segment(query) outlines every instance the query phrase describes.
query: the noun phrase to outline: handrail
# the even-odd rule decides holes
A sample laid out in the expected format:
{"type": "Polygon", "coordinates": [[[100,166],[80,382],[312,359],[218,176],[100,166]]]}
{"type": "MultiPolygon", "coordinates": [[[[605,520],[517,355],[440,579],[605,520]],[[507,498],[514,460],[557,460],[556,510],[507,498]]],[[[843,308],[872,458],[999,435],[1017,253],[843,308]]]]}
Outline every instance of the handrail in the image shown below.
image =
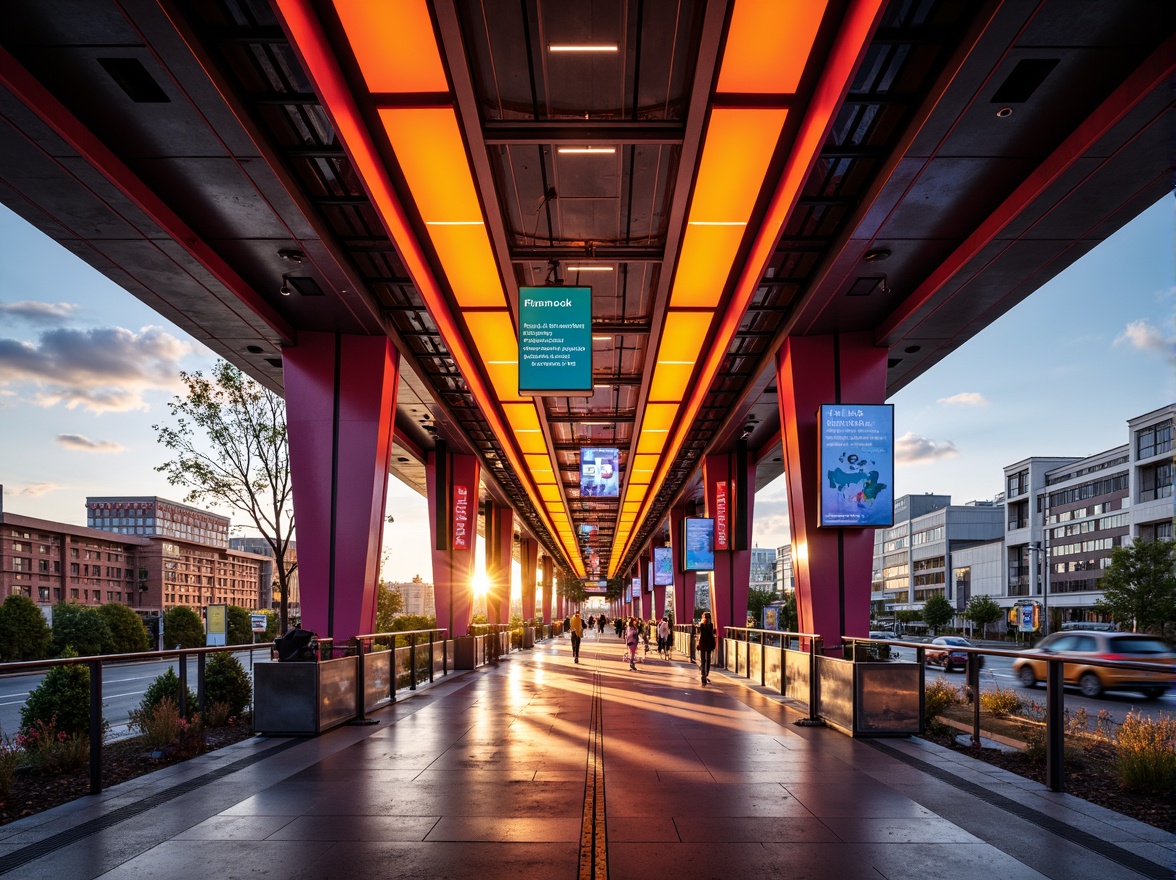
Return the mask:
{"type": "Polygon", "coordinates": [[[0,662],[0,675],[4,675],[53,667],[73,665],[99,660],[105,663],[159,659],[181,655],[202,655],[232,651],[273,648],[274,642],[260,642],[220,646],[208,646],[200,648],[174,648],[157,651],[94,655],[65,658],[48,658],[40,660],[12,661],[0,662]]]}

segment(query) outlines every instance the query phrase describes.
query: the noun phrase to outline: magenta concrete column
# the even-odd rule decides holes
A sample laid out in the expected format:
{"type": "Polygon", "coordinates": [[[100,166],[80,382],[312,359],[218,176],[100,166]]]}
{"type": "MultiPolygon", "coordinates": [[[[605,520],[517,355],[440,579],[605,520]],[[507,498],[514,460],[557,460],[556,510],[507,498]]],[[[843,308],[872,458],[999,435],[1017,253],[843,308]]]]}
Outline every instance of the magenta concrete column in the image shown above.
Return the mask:
{"type": "Polygon", "coordinates": [[[554,561],[550,556],[544,555],[541,560],[542,584],[542,601],[543,623],[549,626],[552,622],[552,605],[554,561]]]}
{"type": "Polygon", "coordinates": [[[487,576],[489,581],[487,596],[487,613],[490,623],[503,624],[509,622],[510,585],[513,538],[513,512],[510,508],[488,500],[485,505],[486,561],[487,576]]]}
{"type": "Polygon", "coordinates": [[[398,353],[388,338],[300,332],[297,345],[283,350],[283,373],[299,556],[299,577],[304,627],[337,641],[373,631],[398,374],[398,353]]]}
{"type": "Polygon", "coordinates": [[[755,479],[755,468],[752,456],[744,456],[746,471],[740,480],[738,455],[731,453],[705,457],[703,464],[703,474],[707,515],[716,519],[715,556],[715,569],[712,575],[713,606],[712,616],[720,635],[727,626],[746,627],[747,602],[749,587],[751,555],[750,551],[755,479]],[[746,493],[745,508],[739,502],[740,491],[746,493]],[[737,509],[745,509],[745,516],[738,516],[737,509]],[[720,532],[725,528],[725,539],[720,532]]]}
{"type": "Polygon", "coordinates": [[[693,621],[695,581],[695,573],[684,571],[682,567],[683,555],[682,538],[682,522],[686,515],[686,505],[677,505],[670,510],[670,539],[673,551],[674,578],[673,593],[673,623],[688,623],[693,621]]]}
{"type": "Polygon", "coordinates": [[[870,333],[787,338],[776,358],[793,560],[800,630],[822,635],[827,653],[840,654],[842,635],[865,637],[868,633],[870,588],[874,538],[874,529],[819,529],[817,501],[820,490],[817,413],[820,404],[875,404],[885,402],[887,349],[875,347],[870,333]]]}
{"type": "Polygon", "coordinates": [[[535,621],[538,558],[539,544],[534,538],[525,535],[520,541],[521,569],[521,584],[522,616],[525,621],[535,621]]]}
{"type": "Polygon", "coordinates": [[[449,638],[468,635],[472,612],[472,588],[476,545],[480,471],[477,459],[471,455],[449,453],[441,443],[438,450],[428,453],[426,460],[426,486],[430,523],[430,533],[437,626],[448,630],[449,638]]]}

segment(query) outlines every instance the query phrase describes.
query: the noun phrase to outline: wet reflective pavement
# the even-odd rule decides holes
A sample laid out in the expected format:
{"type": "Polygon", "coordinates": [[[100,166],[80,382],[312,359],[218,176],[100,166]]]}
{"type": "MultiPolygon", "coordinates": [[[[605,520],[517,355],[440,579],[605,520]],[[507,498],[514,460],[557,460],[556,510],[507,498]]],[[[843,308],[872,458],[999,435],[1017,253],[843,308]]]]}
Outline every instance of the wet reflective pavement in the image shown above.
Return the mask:
{"type": "Polygon", "coordinates": [[[568,641],[557,639],[503,659],[499,666],[451,676],[371,716],[378,725],[341,727],[314,739],[257,738],[0,828],[0,875],[27,878],[344,878],[357,877],[488,878],[730,878],[734,877],[873,878],[1172,878],[1176,855],[1175,836],[917,739],[855,741],[834,730],[796,726],[805,709],[715,669],[706,687],[688,661],[648,655],[630,672],[621,643],[610,635],[584,639],[580,664],[573,664],[568,641]]]}

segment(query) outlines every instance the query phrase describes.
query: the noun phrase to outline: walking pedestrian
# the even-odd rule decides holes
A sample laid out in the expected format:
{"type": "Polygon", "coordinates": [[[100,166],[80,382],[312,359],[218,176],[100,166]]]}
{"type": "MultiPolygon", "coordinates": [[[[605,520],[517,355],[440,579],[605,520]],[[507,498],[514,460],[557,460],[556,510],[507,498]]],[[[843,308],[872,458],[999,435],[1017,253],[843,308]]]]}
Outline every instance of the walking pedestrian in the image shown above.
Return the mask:
{"type": "Polygon", "coordinates": [[[573,657],[575,663],[579,664],[579,654],[583,633],[584,623],[578,610],[575,611],[570,620],[570,628],[573,657]]]}
{"type": "Polygon", "coordinates": [[[626,646],[629,656],[630,669],[635,671],[635,660],[639,637],[639,623],[636,617],[630,618],[626,632],[626,646]]]}
{"type": "Polygon", "coordinates": [[[711,665],[711,656],[716,647],[716,632],[715,627],[711,620],[710,611],[703,613],[701,621],[698,627],[697,648],[699,653],[701,682],[704,686],[709,683],[709,673],[711,665]]]}
{"type": "Polygon", "coordinates": [[[669,659],[671,642],[671,633],[667,617],[664,616],[657,624],[658,644],[658,652],[667,659],[669,659]]]}

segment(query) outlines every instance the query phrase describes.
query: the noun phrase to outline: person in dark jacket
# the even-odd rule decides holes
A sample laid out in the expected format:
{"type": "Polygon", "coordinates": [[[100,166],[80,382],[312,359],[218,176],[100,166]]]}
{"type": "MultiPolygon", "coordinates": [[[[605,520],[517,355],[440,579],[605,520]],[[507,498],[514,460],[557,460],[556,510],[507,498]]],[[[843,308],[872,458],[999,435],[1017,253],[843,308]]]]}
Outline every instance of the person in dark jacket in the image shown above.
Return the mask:
{"type": "Polygon", "coordinates": [[[699,658],[701,682],[704,686],[709,683],[709,676],[712,654],[716,647],[716,629],[711,620],[710,612],[704,612],[698,628],[697,639],[697,646],[699,658]]]}

